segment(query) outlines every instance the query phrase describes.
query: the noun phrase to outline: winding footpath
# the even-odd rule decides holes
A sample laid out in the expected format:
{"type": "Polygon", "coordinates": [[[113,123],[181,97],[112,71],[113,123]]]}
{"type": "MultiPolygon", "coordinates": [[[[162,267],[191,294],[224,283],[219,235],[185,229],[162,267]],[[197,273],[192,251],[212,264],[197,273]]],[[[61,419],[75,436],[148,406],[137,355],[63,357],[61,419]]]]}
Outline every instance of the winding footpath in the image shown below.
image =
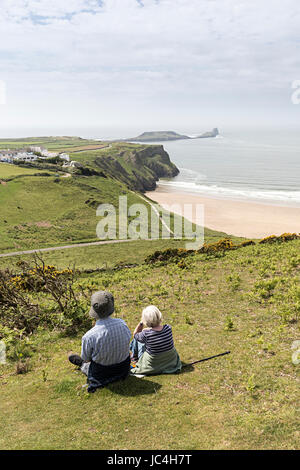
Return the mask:
{"type": "MultiPolygon", "coordinates": [[[[136,241],[138,240],[131,239],[127,239],[125,240],[107,240],[94,242],[80,243],[73,244],[71,245],[59,246],[44,248],[29,250],[12,252],[4,253],[0,254],[0,258],[7,257],[11,257],[20,255],[24,255],[37,253],[51,251],[68,249],[99,245],[126,242],[136,241]]],[[[151,240],[150,238],[149,241],[151,240]]]]}
{"type": "MultiPolygon", "coordinates": [[[[117,243],[139,241],[136,239],[119,239],[115,240],[103,240],[94,242],[78,243],[68,245],[51,247],[36,249],[20,251],[3,253],[0,254],[0,258],[31,254],[45,252],[75,248],[79,248],[84,247],[101,245],[117,243]]],[[[150,200],[143,197],[143,196],[139,195],[140,198],[144,200],[147,204],[151,206],[154,211],[160,219],[162,223],[170,234],[170,235],[174,235],[172,231],[165,222],[161,216],[157,208],[158,204],[153,204],[150,200]]],[[[149,238],[145,241],[156,241],[158,240],[149,238]]],[[[159,239],[169,239],[172,237],[162,237],[159,239]]],[[[64,176],[67,177],[68,173],[64,176]]],[[[135,191],[130,191],[133,193],[135,191]]]]}

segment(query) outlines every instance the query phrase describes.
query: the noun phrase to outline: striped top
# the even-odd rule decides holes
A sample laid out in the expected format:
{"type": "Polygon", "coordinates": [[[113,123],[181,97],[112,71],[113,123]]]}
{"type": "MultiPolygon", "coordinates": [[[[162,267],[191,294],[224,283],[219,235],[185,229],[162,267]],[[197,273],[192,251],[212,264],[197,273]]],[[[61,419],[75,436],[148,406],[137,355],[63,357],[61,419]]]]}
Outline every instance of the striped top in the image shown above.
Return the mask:
{"type": "Polygon", "coordinates": [[[146,350],[152,356],[160,353],[168,351],[174,348],[173,338],[171,325],[165,324],[162,330],[158,331],[151,329],[145,329],[141,332],[135,334],[135,339],[140,342],[145,344],[146,350]]]}

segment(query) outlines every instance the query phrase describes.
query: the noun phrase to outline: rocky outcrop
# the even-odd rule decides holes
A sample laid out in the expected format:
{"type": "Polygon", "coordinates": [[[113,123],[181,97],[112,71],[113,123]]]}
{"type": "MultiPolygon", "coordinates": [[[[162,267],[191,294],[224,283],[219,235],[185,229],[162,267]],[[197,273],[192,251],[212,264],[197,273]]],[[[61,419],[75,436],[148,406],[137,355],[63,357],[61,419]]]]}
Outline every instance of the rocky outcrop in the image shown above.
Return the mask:
{"type": "Polygon", "coordinates": [[[157,131],[145,132],[136,137],[125,139],[125,141],[130,142],[150,142],[169,141],[176,140],[191,139],[215,137],[220,133],[216,127],[212,131],[208,131],[196,137],[192,137],[185,135],[179,134],[173,131],[157,131]]]}
{"type": "Polygon", "coordinates": [[[190,137],[183,135],[177,133],[173,131],[152,131],[150,132],[145,132],[136,137],[132,138],[126,139],[126,141],[131,142],[150,142],[165,141],[176,140],[189,139],[190,137]]]}
{"type": "Polygon", "coordinates": [[[95,160],[96,165],[106,174],[126,184],[131,189],[143,192],[155,189],[158,179],[164,177],[175,177],[179,172],[178,168],[172,163],[168,154],[164,149],[162,145],[149,145],[145,147],[137,146],[137,148],[119,152],[117,155],[108,155],[98,156],[95,160]]]}
{"type": "Polygon", "coordinates": [[[179,172],[178,168],[171,162],[169,155],[164,149],[163,145],[157,145],[153,146],[148,146],[142,150],[134,151],[124,157],[125,161],[129,161],[136,166],[139,167],[145,166],[150,169],[154,172],[157,178],[164,177],[172,177],[176,176],[179,172]]]}
{"type": "Polygon", "coordinates": [[[212,131],[206,132],[197,137],[198,138],[213,138],[220,134],[219,133],[218,128],[214,128],[212,131]]]}

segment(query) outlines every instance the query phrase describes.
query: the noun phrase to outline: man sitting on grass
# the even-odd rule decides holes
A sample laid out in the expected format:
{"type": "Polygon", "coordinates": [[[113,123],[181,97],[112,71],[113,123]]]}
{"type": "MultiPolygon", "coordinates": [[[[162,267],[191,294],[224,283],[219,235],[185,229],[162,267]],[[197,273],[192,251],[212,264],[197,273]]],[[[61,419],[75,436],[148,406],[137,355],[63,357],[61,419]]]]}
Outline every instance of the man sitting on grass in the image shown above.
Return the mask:
{"type": "Polygon", "coordinates": [[[69,354],[69,359],[71,363],[79,367],[84,374],[88,376],[88,392],[94,392],[97,388],[101,388],[112,382],[126,378],[130,370],[130,363],[129,346],[131,335],[130,331],[123,319],[113,318],[109,317],[114,311],[114,299],[111,293],[104,291],[98,291],[91,296],[91,307],[89,315],[96,320],[95,326],[86,333],[82,339],[82,347],[81,356],[74,354],[69,354]]]}

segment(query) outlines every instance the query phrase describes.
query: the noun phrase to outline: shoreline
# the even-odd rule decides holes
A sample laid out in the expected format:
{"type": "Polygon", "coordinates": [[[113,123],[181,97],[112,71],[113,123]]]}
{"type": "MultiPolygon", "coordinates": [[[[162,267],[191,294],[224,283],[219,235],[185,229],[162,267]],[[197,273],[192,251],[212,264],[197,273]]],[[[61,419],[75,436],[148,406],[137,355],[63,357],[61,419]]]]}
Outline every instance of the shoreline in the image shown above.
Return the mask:
{"type": "MultiPolygon", "coordinates": [[[[209,196],[203,196],[196,193],[181,191],[171,187],[161,186],[158,183],[157,190],[146,192],[145,195],[165,208],[174,204],[176,204],[183,208],[184,204],[204,204],[204,226],[210,229],[227,233],[229,235],[251,238],[263,238],[270,235],[280,235],[285,232],[300,233],[300,207],[286,206],[262,202],[243,201],[231,199],[214,198],[209,196]]],[[[198,223],[194,214],[187,218],[193,222],[198,223]]]]}

